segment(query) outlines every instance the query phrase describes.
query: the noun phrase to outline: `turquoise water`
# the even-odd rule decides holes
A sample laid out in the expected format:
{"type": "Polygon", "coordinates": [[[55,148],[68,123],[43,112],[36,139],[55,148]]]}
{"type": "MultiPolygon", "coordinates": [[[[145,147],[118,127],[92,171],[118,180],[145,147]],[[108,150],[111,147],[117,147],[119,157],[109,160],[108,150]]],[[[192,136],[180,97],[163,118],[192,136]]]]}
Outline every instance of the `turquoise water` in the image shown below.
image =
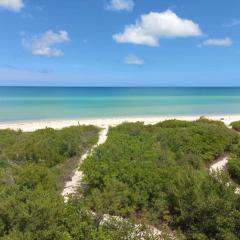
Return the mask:
{"type": "Polygon", "coordinates": [[[40,120],[41,119],[60,119],[83,118],[102,118],[113,117],[136,116],[152,116],[175,115],[185,115],[240,114],[240,88],[86,88],[44,87],[0,87],[0,121],[40,120]]]}

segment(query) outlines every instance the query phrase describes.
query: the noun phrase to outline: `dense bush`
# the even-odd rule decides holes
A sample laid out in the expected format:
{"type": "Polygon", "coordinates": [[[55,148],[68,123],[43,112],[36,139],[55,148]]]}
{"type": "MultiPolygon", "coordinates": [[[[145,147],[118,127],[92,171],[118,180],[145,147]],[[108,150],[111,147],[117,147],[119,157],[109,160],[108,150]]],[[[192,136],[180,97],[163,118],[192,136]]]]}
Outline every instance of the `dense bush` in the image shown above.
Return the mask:
{"type": "Polygon", "coordinates": [[[7,130],[0,130],[0,167],[9,167],[10,169],[34,163],[39,165],[43,165],[48,168],[52,168],[52,171],[59,176],[58,184],[61,188],[63,183],[77,165],[77,159],[87,150],[93,145],[96,144],[98,137],[98,129],[93,126],[74,126],[61,129],[62,130],[56,130],[49,128],[44,129],[32,132],[26,132],[7,130]]]}
{"type": "Polygon", "coordinates": [[[79,156],[97,142],[98,136],[98,129],[92,126],[73,127],[65,128],[61,130],[45,129],[32,132],[26,132],[7,130],[0,130],[0,228],[0,239],[18,239],[22,240],[57,239],[67,239],[68,231],[63,222],[65,218],[65,209],[66,207],[62,198],[59,194],[59,176],[64,173],[59,171],[59,166],[63,165],[70,160],[70,158],[79,156]]]}
{"type": "Polygon", "coordinates": [[[17,132],[9,130],[1,130],[0,133],[0,159],[8,159],[18,164],[22,162],[42,163],[46,164],[51,167],[63,162],[67,159],[75,156],[79,156],[87,149],[91,146],[97,141],[97,137],[98,129],[92,126],[73,127],[65,128],[61,130],[56,130],[49,128],[44,129],[33,132],[17,132]]]}
{"type": "Polygon", "coordinates": [[[234,130],[239,131],[240,131],[240,121],[235,121],[237,122],[232,122],[231,125],[234,130]]]}
{"type": "Polygon", "coordinates": [[[209,122],[205,120],[200,120],[196,122],[188,122],[172,120],[161,123],[154,126],[146,126],[141,123],[132,124],[126,123],[111,129],[106,143],[98,148],[93,155],[86,160],[82,166],[85,174],[85,180],[88,186],[85,192],[85,204],[100,215],[104,213],[126,217],[141,219],[157,226],[167,223],[174,229],[180,228],[185,234],[188,239],[227,239],[226,236],[232,236],[228,239],[240,239],[239,225],[240,215],[239,197],[234,194],[234,189],[227,185],[228,177],[223,175],[215,176],[210,176],[206,169],[205,165],[225,152],[230,150],[232,145],[238,141],[238,135],[217,122],[209,122]]]}
{"type": "MultiPolygon", "coordinates": [[[[169,227],[176,236],[176,232],[182,231],[188,239],[240,239],[240,197],[234,193],[234,188],[227,184],[229,180],[227,175],[210,175],[206,170],[206,164],[226,151],[232,150],[236,156],[240,150],[238,139],[238,135],[217,122],[209,122],[203,119],[196,122],[168,121],[152,126],[146,126],[141,123],[132,124],[126,123],[110,129],[108,141],[96,149],[91,157],[86,160],[82,167],[85,173],[86,189],[79,195],[73,196],[66,204],[59,192],[59,186],[60,176],[66,174],[66,169],[75,163],[72,159],[80,155],[96,143],[98,130],[94,127],[72,127],[61,130],[45,129],[30,133],[25,133],[18,131],[4,130],[0,131],[0,240],[119,240],[126,239],[137,240],[144,229],[144,225],[154,225],[160,229],[167,226],[163,233],[170,232],[169,227]],[[122,221],[105,223],[101,221],[106,213],[112,215],[126,217],[127,221],[122,221]],[[143,223],[142,227],[136,231],[135,222],[143,223]]],[[[145,240],[157,240],[148,231],[145,240]]],[[[179,234],[178,240],[186,238],[179,234]]],[[[168,234],[160,239],[169,239],[168,234]]]]}
{"type": "MultiPolygon", "coordinates": [[[[101,224],[84,206],[81,198],[76,197],[71,199],[68,203],[64,203],[64,199],[59,193],[59,176],[66,172],[66,165],[73,163],[69,158],[76,157],[80,155],[91,147],[97,142],[97,137],[98,129],[94,127],[78,127],[65,128],[61,130],[45,129],[30,133],[17,132],[9,130],[0,131],[0,240],[107,240],[113,240],[122,239],[129,235],[132,240],[138,240],[140,232],[136,232],[134,224],[130,222],[116,223],[112,222],[101,224]]],[[[155,240],[156,238],[148,234],[145,240],[155,240]]]]}
{"type": "Polygon", "coordinates": [[[229,161],[228,166],[228,170],[230,174],[233,179],[234,181],[235,179],[236,183],[240,184],[240,158],[233,158],[229,161]]]}
{"type": "Polygon", "coordinates": [[[233,145],[231,153],[231,157],[228,163],[228,171],[230,175],[231,176],[233,181],[234,181],[238,184],[240,184],[240,143],[233,145]]]}

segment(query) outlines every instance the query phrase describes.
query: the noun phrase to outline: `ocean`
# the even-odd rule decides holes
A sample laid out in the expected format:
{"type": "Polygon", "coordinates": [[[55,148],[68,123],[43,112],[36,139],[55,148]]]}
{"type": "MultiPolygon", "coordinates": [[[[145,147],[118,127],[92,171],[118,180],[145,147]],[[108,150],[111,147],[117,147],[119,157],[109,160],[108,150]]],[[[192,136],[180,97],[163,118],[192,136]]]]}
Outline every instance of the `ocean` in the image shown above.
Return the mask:
{"type": "Polygon", "coordinates": [[[125,117],[129,116],[134,117],[152,116],[203,115],[211,115],[240,114],[240,88],[151,88],[93,88],[71,87],[0,87],[0,122],[4,122],[30,120],[46,120],[69,119],[105,118],[120,117],[125,117]]]}

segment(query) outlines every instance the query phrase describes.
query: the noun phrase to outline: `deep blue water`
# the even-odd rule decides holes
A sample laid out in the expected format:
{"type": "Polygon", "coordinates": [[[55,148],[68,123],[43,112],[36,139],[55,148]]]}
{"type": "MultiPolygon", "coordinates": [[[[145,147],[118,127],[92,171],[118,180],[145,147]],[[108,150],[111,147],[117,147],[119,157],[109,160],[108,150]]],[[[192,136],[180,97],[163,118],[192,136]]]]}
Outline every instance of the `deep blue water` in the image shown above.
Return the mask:
{"type": "Polygon", "coordinates": [[[97,88],[37,87],[0,87],[0,121],[36,120],[47,119],[93,118],[115,117],[134,116],[152,116],[175,115],[187,115],[240,114],[240,88],[97,88]]]}

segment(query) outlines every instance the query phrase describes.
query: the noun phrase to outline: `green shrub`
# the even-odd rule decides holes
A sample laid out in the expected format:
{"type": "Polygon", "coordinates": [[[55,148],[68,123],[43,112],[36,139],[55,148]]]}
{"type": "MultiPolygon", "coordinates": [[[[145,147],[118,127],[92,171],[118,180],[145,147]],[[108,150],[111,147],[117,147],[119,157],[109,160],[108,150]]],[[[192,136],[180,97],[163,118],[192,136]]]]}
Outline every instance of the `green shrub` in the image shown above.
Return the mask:
{"type": "Polygon", "coordinates": [[[38,130],[34,132],[16,132],[8,130],[0,131],[0,140],[1,153],[0,158],[4,158],[9,159],[17,164],[26,162],[39,163],[44,163],[50,166],[54,166],[64,161],[68,158],[76,156],[80,156],[83,152],[97,142],[98,136],[98,129],[92,126],[74,126],[72,127],[64,128],[60,130],[56,130],[49,128],[38,130]]]}
{"type": "Polygon", "coordinates": [[[238,158],[233,158],[229,161],[228,166],[228,170],[232,178],[239,184],[240,184],[240,159],[238,158]]]}
{"type": "Polygon", "coordinates": [[[234,130],[239,131],[240,131],[240,121],[235,121],[237,122],[232,122],[231,125],[234,130]]]}
{"type": "Polygon", "coordinates": [[[238,141],[238,134],[218,122],[202,120],[191,122],[173,120],[160,123],[152,126],[141,123],[125,123],[110,129],[106,143],[98,148],[83,164],[82,168],[85,174],[85,181],[88,186],[85,192],[85,204],[100,215],[106,213],[139,219],[157,226],[161,226],[163,222],[167,223],[174,229],[181,229],[188,239],[224,239],[226,233],[236,238],[240,238],[240,234],[237,230],[238,226],[239,214],[238,201],[233,189],[226,186],[229,179],[225,176],[210,176],[205,167],[205,163],[212,161],[225,152],[230,150],[233,144],[238,141]]]}
{"type": "MultiPolygon", "coordinates": [[[[239,196],[234,193],[234,189],[228,186],[229,179],[227,175],[209,175],[205,168],[205,163],[211,161],[226,151],[232,150],[238,159],[240,152],[240,144],[236,144],[239,140],[237,133],[220,124],[204,120],[192,122],[178,121],[174,120],[146,126],[142,123],[125,123],[110,129],[109,136],[106,143],[98,147],[94,152],[82,165],[85,175],[86,188],[78,195],[72,196],[66,204],[59,192],[59,186],[60,176],[66,175],[66,169],[77,166],[75,159],[97,142],[98,129],[91,126],[82,126],[66,128],[61,130],[45,129],[30,133],[18,132],[7,130],[0,131],[0,239],[41,240],[94,240],[107,239],[111,240],[124,239],[139,239],[139,235],[134,236],[134,222],[155,226],[160,229],[164,226],[174,234],[178,232],[181,237],[175,239],[240,239],[240,213],[239,196]],[[102,224],[101,220],[106,213],[126,217],[130,220],[119,223],[102,224]]],[[[149,235],[145,240],[157,239],[149,235]]]]}

